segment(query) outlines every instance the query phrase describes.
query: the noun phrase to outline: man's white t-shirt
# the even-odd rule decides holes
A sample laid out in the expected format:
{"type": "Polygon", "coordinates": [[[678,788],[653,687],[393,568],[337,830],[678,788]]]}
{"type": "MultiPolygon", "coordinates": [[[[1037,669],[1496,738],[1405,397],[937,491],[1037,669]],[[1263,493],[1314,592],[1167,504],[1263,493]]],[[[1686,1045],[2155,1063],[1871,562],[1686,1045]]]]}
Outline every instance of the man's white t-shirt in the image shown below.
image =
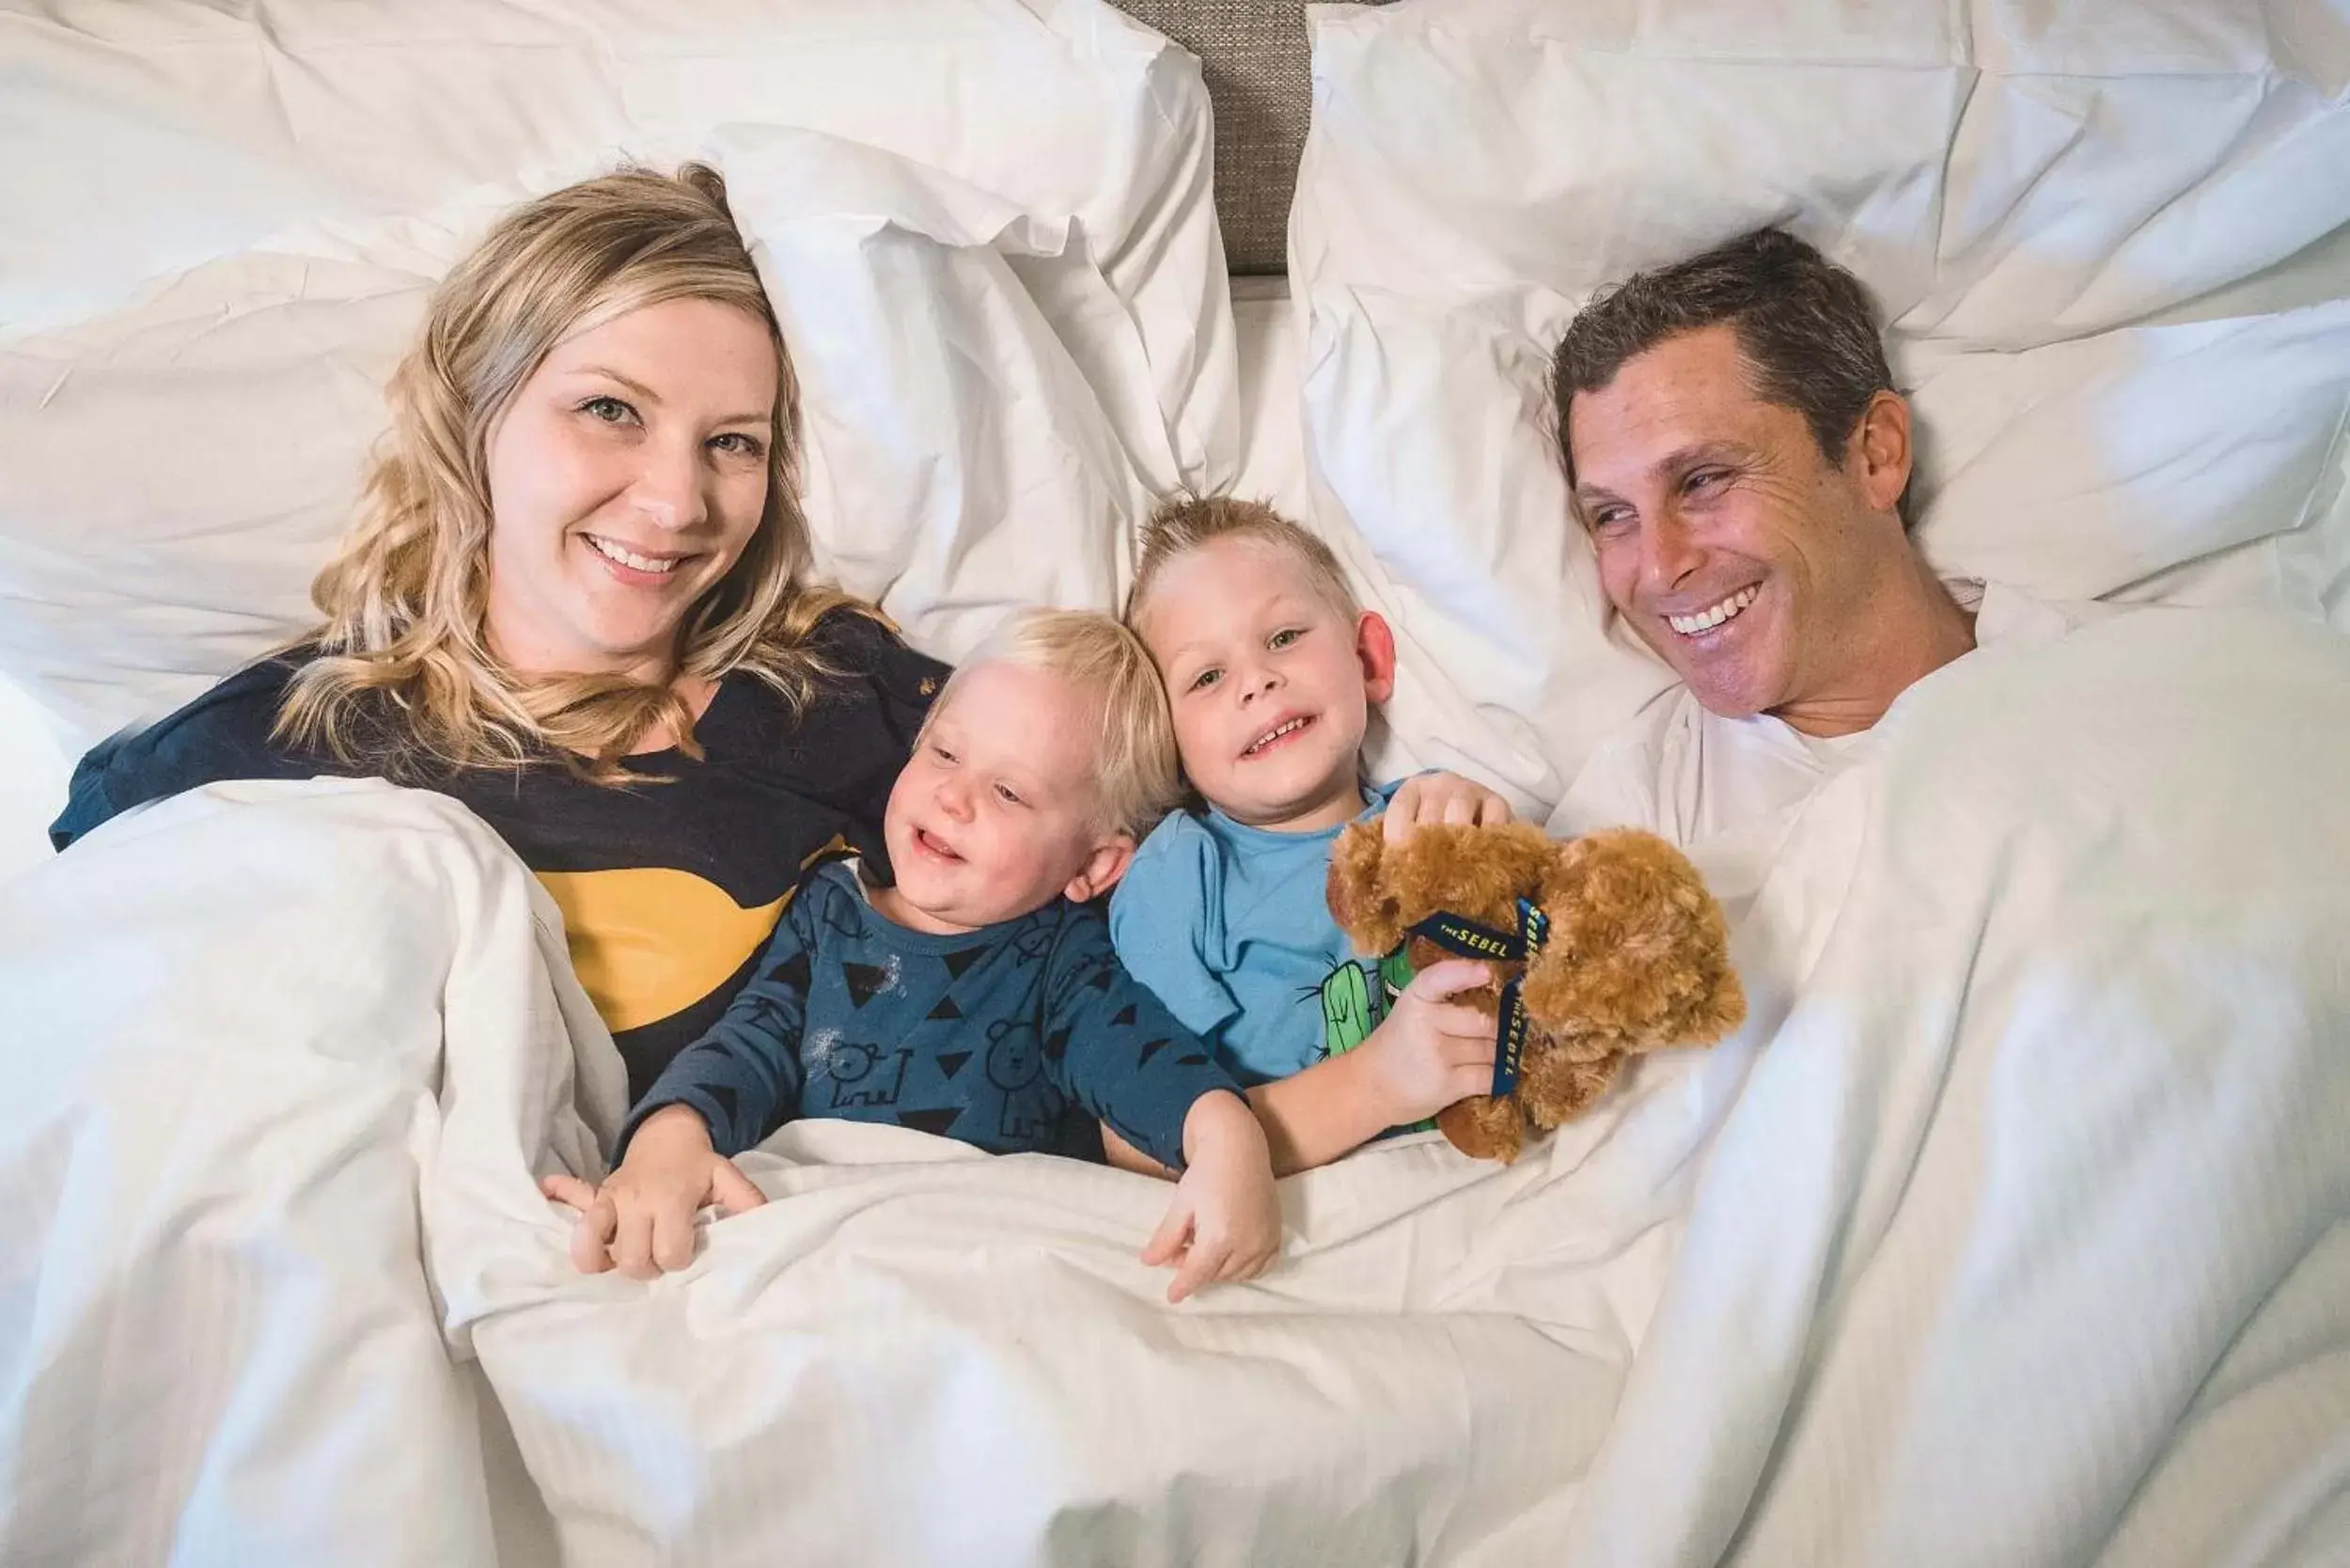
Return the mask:
{"type": "MultiPolygon", "coordinates": [[[[1831,738],[1810,737],[1768,714],[1729,719],[1706,711],[1684,686],[1661,698],[1595,752],[1549,819],[1548,831],[1562,838],[1620,824],[1649,829],[1689,853],[1733,920],[1750,901],[1783,835],[1802,806],[1836,773],[1868,751],[1874,729],[1831,738]]],[[[1976,646],[2051,641],[2108,610],[2097,604],[2051,605],[2002,586],[1958,581],[1948,585],[1961,605],[1976,612],[1976,646]]]]}

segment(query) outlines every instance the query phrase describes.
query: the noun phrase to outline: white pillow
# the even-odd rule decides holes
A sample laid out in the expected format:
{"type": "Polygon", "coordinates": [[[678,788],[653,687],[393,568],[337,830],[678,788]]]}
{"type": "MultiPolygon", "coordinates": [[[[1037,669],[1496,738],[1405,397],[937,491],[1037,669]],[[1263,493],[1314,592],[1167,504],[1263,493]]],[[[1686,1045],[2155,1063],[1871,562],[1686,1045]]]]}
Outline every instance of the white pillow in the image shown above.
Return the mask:
{"type": "MultiPolygon", "coordinates": [[[[802,379],[809,452],[807,499],[822,570],[882,604],[921,646],[959,657],[1011,605],[1035,602],[1112,608],[1131,571],[1131,537],[1152,487],[1170,482],[1174,463],[1135,330],[1072,224],[1042,224],[993,196],[872,149],[800,131],[724,131],[703,150],[730,175],[729,196],[792,347],[802,379]]],[[[1,354],[0,464],[20,478],[0,515],[14,548],[0,562],[0,656],[86,741],[175,705],[308,620],[307,582],[347,524],[365,451],[383,425],[380,386],[413,333],[430,282],[418,274],[312,257],[247,256],[200,266],[155,303],[1,354]]],[[[406,243],[455,250],[411,225],[406,243]]]]}
{"type": "Polygon", "coordinates": [[[827,131],[955,174],[1040,214],[1074,216],[1141,331],[1186,470],[1222,478],[1233,460],[1231,352],[1222,256],[1209,193],[1213,150],[1209,103],[1195,59],[1102,0],[719,0],[684,7],[583,0],[551,10],[529,0],[409,0],[395,8],[313,3],[272,6],[264,34],[253,19],[192,0],[56,0],[39,27],[11,28],[0,43],[13,113],[0,130],[0,337],[111,311],[146,284],[321,224],[358,226],[438,209],[481,190],[547,190],[619,154],[670,162],[722,123],[765,124],[827,131]]]}
{"type": "Polygon", "coordinates": [[[1348,286],[1434,297],[1541,287],[1574,298],[1624,273],[1690,253],[1726,235],[1800,215],[1841,259],[1865,258],[1869,276],[1907,279],[1906,293],[1922,293],[1933,253],[1938,173],[1970,86],[1939,8],[1882,6],[1759,8],[1733,0],[1633,7],[1630,0],[1404,0],[1391,7],[1309,6],[1315,96],[1292,223],[1292,289],[1348,286]]]}
{"type": "MultiPolygon", "coordinates": [[[[2303,529],[2331,506],[2341,483],[2341,450],[2350,401],[2350,303],[2337,302],[2267,315],[2162,326],[2126,327],[2017,353],[1958,350],[1941,339],[1894,336],[1895,375],[1910,390],[1924,442],[1913,478],[1920,545],[1944,573],[2026,586],[2044,598],[2080,600],[2124,594],[2168,573],[2165,602],[2185,602],[2194,564],[2248,546],[2307,543],[2303,529]]],[[[2294,593],[2285,602],[2314,615],[2316,603],[2294,593]]]]}
{"type": "Polygon", "coordinates": [[[1670,677],[1608,616],[1587,540],[1570,523],[1563,475],[1539,434],[1546,397],[1543,349],[1565,320],[1556,296],[1542,290],[1500,290],[1442,301],[1375,290],[1331,289],[1315,292],[1305,359],[1306,439],[1317,501],[1313,523],[1348,566],[1367,606],[1385,614],[1399,638],[1398,683],[1371,765],[1384,778],[1437,766],[1489,779],[1523,812],[1543,813],[1571,780],[1583,749],[1668,686],[1670,677]]]}
{"type": "Polygon", "coordinates": [[[1400,608],[1407,642],[1425,656],[1422,702],[1395,704],[1396,764],[1465,752],[1524,804],[1546,805],[1597,743],[1669,678],[1628,655],[1565,503],[1550,439],[1544,359],[1574,310],[1601,284],[1770,222],[1786,225],[1860,274],[1894,320],[1888,347],[1923,422],[1921,542],[1938,568],[2042,593],[2208,602],[2262,598],[2312,609],[2342,552],[2336,510],[2350,348],[2350,184],[2332,172],[2350,165],[2350,26],[2321,4],[1988,3],[1963,9],[1826,0],[1764,11],[1725,0],[1405,0],[1389,8],[1310,7],[1316,107],[1292,221],[1292,290],[1308,315],[1307,440],[1327,502],[1316,523],[1363,559],[1372,600],[1400,608]]]}
{"type": "Polygon", "coordinates": [[[0,663],[81,746],[131,721],[156,717],[313,619],[306,590],[349,521],[367,447],[385,424],[382,387],[419,321],[429,280],[393,268],[258,254],[199,266],[135,309],[1,349],[0,356],[0,663]]]}
{"type": "Polygon", "coordinates": [[[882,604],[915,642],[944,658],[960,659],[1011,609],[1033,603],[1114,611],[1131,576],[1134,540],[1152,489],[1136,470],[1137,457],[1162,489],[1176,481],[1165,427],[1158,423],[1138,338],[1073,225],[1041,223],[1002,199],[885,152],[801,131],[727,132],[713,148],[801,375],[809,452],[807,502],[822,572],[882,604]]]}
{"type": "Polygon", "coordinates": [[[813,510],[825,557],[948,653],[1010,598],[1111,604],[1140,486],[1217,485],[1237,467],[1236,380],[1221,254],[1207,190],[1208,110],[1194,61],[1096,0],[912,0],[888,8],[748,2],[656,18],[602,0],[552,24],[522,5],[411,7],[396,27],[364,9],[292,10],[275,30],[280,74],[269,76],[243,26],[193,7],[138,12],[68,4],[65,23],[111,37],[114,50],[80,46],[66,29],[11,36],[5,67],[58,112],[12,118],[0,150],[0,198],[41,243],[0,250],[0,663],[81,743],[166,710],[307,621],[306,586],[348,521],[366,449],[384,425],[379,388],[415,329],[430,282],[512,202],[632,157],[663,165],[695,154],[743,165],[755,190],[732,196],[807,370],[813,510]],[[161,125],[205,158],[154,158],[138,127],[161,125]],[[870,142],[791,140],[811,124],[870,142]]]}
{"type": "Polygon", "coordinates": [[[1235,494],[1265,500],[1286,515],[1302,518],[1312,510],[1300,417],[1303,338],[1284,277],[1246,276],[1233,279],[1232,299],[1242,415],[1242,465],[1231,485],[1235,494]]]}
{"type": "Polygon", "coordinates": [[[1900,332],[2016,349],[2176,314],[2213,317],[2273,310],[2341,297],[2350,272],[2350,116],[2341,99],[2350,75],[2350,15],[2324,0],[2003,0],[1980,6],[1970,46],[1981,74],[1950,150],[1932,293],[1896,309],[1900,332]]]}

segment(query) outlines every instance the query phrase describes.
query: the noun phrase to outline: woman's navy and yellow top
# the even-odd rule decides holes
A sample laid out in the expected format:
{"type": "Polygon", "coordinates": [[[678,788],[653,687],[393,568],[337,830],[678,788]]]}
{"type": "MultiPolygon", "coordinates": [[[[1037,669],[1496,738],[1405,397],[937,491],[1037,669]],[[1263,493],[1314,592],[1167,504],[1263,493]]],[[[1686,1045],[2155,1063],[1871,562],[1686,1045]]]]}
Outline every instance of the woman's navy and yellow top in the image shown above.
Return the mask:
{"type": "MultiPolygon", "coordinates": [[[[946,667],[906,648],[881,622],[840,611],[819,624],[812,646],[839,675],[822,681],[816,699],[795,718],[774,690],[747,673],[727,677],[696,727],[701,760],[672,749],[631,758],[631,770],[669,780],[609,786],[589,783],[551,759],[518,770],[471,769],[428,781],[475,812],[534,870],[563,910],[574,968],[626,1058],[633,1096],[643,1093],[673,1056],[713,1024],[750,976],[806,869],[830,855],[854,852],[885,872],[883,809],[946,667]]],[[[61,849],[122,810],[216,780],[367,775],[374,770],[270,739],[285,686],[303,660],[299,651],[248,666],[151,728],[102,744],[82,760],[51,839],[61,849]]]]}

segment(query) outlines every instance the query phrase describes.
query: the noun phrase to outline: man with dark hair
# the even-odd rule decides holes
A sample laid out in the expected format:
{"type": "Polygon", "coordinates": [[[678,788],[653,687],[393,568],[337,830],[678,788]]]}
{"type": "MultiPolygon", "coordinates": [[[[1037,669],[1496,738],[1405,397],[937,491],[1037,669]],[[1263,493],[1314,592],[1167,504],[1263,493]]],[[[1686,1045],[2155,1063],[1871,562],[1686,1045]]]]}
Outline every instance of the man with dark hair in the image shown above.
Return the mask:
{"type": "Polygon", "coordinates": [[[1635,275],[1594,299],[1572,322],[1553,359],[1552,391],[1574,507],[1595,548],[1603,585],[1615,609],[1685,682],[1596,755],[1552,820],[1566,832],[1619,822],[1650,827],[1684,844],[1775,821],[1809,796],[1909,686],[1986,641],[2019,633],[2060,635],[2072,619],[1998,588],[1945,586],[1913,545],[1904,512],[1913,457],[1910,407],[1893,386],[1872,302],[1860,280],[1794,236],[1769,228],[1746,235],[1688,260],[1635,275]]]}

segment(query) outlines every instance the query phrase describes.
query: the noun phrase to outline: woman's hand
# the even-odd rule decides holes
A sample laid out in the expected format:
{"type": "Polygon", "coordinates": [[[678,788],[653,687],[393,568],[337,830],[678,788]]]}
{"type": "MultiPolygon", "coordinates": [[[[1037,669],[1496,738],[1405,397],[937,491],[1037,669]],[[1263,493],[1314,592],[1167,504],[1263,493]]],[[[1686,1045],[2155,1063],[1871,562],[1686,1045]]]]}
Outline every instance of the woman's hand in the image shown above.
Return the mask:
{"type": "Polygon", "coordinates": [[[622,1164],[598,1189],[569,1176],[549,1176],[540,1184],[546,1196],[582,1209],[571,1247],[573,1263],[586,1274],[616,1267],[633,1278],[646,1279],[687,1266],[694,1254],[694,1215],[705,1203],[713,1203],[728,1216],[765,1204],[765,1196],[728,1159],[715,1153],[701,1116],[686,1105],[671,1105],[652,1114],[636,1129],[622,1164]]]}
{"type": "Polygon", "coordinates": [[[1458,825],[1498,825],[1513,820],[1509,804],[1495,792],[1455,774],[1437,772],[1414,776],[1400,786],[1383,816],[1383,834],[1387,844],[1402,842],[1420,826],[1440,823],[1458,825]]]}
{"type": "Polygon", "coordinates": [[[1167,1293],[1169,1303],[1179,1303],[1209,1282],[1238,1282],[1259,1276],[1278,1254],[1282,1237],[1281,1216],[1263,1131],[1245,1101],[1229,1091],[1217,1090],[1199,1096],[1185,1118],[1183,1136],[1186,1168],[1165,1216],[1140,1256],[1148,1266],[1177,1265],[1177,1275],[1167,1293]]]}

